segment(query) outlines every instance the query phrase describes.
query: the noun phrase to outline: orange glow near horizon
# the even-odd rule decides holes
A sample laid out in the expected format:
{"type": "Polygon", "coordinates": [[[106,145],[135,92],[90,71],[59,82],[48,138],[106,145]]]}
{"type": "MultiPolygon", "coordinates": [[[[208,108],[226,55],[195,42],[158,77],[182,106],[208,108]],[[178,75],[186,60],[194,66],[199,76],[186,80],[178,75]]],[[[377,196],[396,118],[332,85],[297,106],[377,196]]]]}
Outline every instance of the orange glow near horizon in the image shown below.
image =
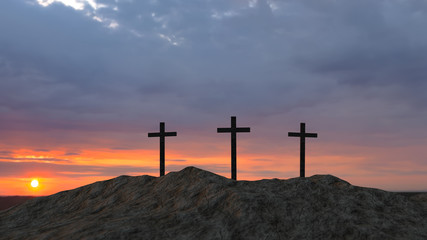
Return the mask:
{"type": "MultiPolygon", "coordinates": [[[[95,149],[82,151],[75,155],[65,155],[66,151],[61,149],[42,152],[26,149],[16,149],[9,159],[4,159],[0,161],[10,163],[20,163],[43,164],[34,167],[22,169],[19,176],[0,176],[0,196],[15,195],[25,195],[40,196],[53,194],[62,191],[72,189],[98,181],[114,178],[120,175],[128,175],[132,176],[145,175],[158,176],[158,150],[125,150],[95,149]],[[32,187],[31,182],[34,178],[39,181],[38,187],[32,187]]],[[[425,184],[427,177],[421,174],[401,175],[386,174],[384,173],[375,175],[363,165],[370,161],[365,156],[369,154],[363,154],[356,156],[320,155],[313,151],[307,154],[306,165],[306,176],[311,176],[317,174],[331,174],[358,186],[370,187],[393,191],[400,190],[412,191],[427,190],[425,184]]],[[[278,155],[272,153],[268,155],[250,153],[243,146],[238,153],[237,166],[237,180],[255,180],[276,178],[283,179],[299,177],[299,155],[295,152],[278,155]]],[[[166,154],[166,174],[172,171],[178,171],[188,166],[195,166],[230,179],[230,160],[229,153],[225,151],[213,156],[199,157],[190,157],[191,153],[186,154],[183,150],[179,151],[169,150],[166,154]]],[[[401,165],[399,169],[409,171],[417,167],[403,163],[394,163],[401,165]]],[[[196,153],[195,156],[200,156],[204,153],[196,153]]]]}

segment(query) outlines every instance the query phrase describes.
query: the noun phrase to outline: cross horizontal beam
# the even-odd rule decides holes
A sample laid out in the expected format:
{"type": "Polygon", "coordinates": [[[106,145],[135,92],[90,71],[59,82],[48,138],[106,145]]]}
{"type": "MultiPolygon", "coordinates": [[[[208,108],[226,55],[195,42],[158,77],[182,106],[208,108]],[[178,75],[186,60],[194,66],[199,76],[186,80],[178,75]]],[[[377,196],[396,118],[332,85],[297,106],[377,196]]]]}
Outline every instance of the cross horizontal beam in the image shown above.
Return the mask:
{"type": "Polygon", "coordinates": [[[316,133],[303,133],[305,134],[294,132],[289,132],[288,135],[290,137],[302,137],[317,138],[318,136],[318,134],[316,133]]]}
{"type": "Polygon", "coordinates": [[[159,132],[157,133],[148,133],[148,137],[160,137],[165,136],[163,137],[173,136],[177,136],[177,132],[165,132],[163,133],[159,132]]]}
{"type": "Polygon", "coordinates": [[[250,128],[248,127],[242,127],[240,128],[217,128],[217,133],[236,132],[250,132],[250,128]]]}

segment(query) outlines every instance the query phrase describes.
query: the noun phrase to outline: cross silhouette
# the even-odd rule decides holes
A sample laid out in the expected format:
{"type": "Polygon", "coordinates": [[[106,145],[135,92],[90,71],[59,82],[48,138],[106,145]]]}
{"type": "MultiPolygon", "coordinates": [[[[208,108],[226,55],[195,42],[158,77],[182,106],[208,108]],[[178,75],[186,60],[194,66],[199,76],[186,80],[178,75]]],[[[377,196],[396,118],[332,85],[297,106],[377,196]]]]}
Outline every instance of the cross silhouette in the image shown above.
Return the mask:
{"type": "Polygon", "coordinates": [[[300,132],[288,132],[288,136],[291,137],[300,137],[300,177],[305,177],[305,138],[317,138],[319,134],[315,133],[306,133],[305,130],[305,123],[300,123],[300,132]]]}
{"type": "Polygon", "coordinates": [[[165,132],[165,124],[164,122],[160,122],[160,132],[154,133],[148,133],[148,137],[159,137],[160,139],[160,176],[166,175],[165,174],[165,137],[173,136],[177,136],[177,132],[165,132]]]}
{"type": "Polygon", "coordinates": [[[250,132],[250,128],[248,127],[237,128],[236,125],[236,117],[232,115],[231,120],[231,128],[217,128],[217,132],[219,133],[223,133],[230,132],[231,134],[231,171],[232,179],[236,180],[236,174],[237,176],[236,169],[236,140],[237,132],[250,132]]]}

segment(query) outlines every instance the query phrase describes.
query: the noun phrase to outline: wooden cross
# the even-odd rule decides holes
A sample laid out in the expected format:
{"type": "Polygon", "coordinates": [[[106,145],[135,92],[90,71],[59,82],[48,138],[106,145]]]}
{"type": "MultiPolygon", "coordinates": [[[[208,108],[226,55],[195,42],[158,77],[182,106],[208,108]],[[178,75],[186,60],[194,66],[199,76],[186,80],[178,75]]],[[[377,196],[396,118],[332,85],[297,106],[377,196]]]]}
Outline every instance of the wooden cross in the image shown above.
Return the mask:
{"type": "Polygon", "coordinates": [[[317,138],[319,134],[315,133],[306,133],[305,130],[305,123],[300,123],[300,132],[288,132],[288,136],[291,137],[300,137],[300,177],[305,177],[305,138],[317,138]]]}
{"type": "Polygon", "coordinates": [[[236,133],[239,132],[250,132],[250,128],[248,127],[237,128],[236,125],[236,117],[232,115],[231,120],[231,128],[217,128],[217,132],[220,133],[230,132],[231,134],[231,171],[232,179],[236,180],[236,174],[237,176],[236,169],[236,133]]]}
{"type": "Polygon", "coordinates": [[[160,139],[160,176],[164,176],[165,174],[165,137],[173,136],[177,136],[177,132],[165,132],[165,124],[164,122],[160,122],[160,132],[154,133],[148,133],[148,137],[159,137],[160,139]]]}

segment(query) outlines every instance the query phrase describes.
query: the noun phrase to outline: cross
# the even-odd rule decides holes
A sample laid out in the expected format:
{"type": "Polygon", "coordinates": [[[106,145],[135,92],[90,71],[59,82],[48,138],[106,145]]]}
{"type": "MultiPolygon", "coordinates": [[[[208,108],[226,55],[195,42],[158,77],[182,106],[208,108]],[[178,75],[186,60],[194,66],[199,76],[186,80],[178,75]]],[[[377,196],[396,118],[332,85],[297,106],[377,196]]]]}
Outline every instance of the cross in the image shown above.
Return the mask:
{"type": "Polygon", "coordinates": [[[317,138],[319,134],[315,133],[306,133],[305,130],[305,123],[300,123],[300,132],[289,132],[288,135],[290,137],[300,137],[300,177],[305,177],[305,138],[317,138]]]}
{"type": "Polygon", "coordinates": [[[231,134],[231,171],[232,179],[236,180],[236,133],[239,132],[250,132],[250,128],[248,127],[237,128],[236,125],[236,117],[232,115],[231,120],[231,128],[217,128],[217,132],[219,133],[223,133],[230,132],[231,134]]]}
{"type": "Polygon", "coordinates": [[[160,122],[160,132],[154,133],[148,133],[148,137],[159,137],[160,139],[160,176],[163,176],[165,173],[165,137],[172,136],[177,136],[177,132],[165,132],[165,124],[164,122],[160,122]]]}

